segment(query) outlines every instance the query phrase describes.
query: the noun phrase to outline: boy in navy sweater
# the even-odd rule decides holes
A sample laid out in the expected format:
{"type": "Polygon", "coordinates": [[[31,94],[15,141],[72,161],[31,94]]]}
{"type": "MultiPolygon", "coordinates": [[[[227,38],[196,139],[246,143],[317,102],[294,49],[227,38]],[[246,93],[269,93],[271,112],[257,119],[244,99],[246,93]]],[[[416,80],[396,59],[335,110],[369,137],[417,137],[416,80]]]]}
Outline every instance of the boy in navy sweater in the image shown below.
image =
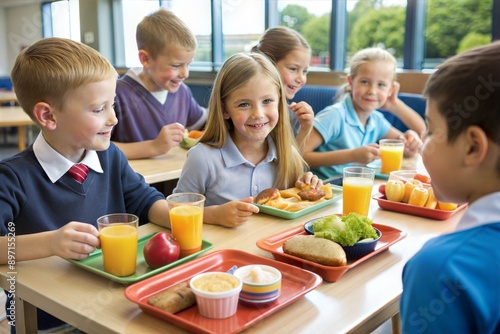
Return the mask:
{"type": "Polygon", "coordinates": [[[427,128],[422,149],[423,162],[430,176],[436,197],[442,202],[469,203],[454,232],[429,240],[422,248],[406,265],[403,272],[403,290],[401,301],[402,333],[500,333],[500,252],[498,246],[500,239],[500,70],[498,63],[500,52],[500,43],[496,42],[486,46],[464,52],[445,61],[430,78],[423,93],[428,97],[426,115],[427,128]]]}
{"type": "MultiPolygon", "coordinates": [[[[117,74],[110,63],[95,50],[83,44],[60,38],[47,38],[39,41],[22,51],[17,58],[11,74],[16,95],[21,106],[40,128],[41,132],[32,145],[22,152],[0,162],[0,264],[7,264],[7,235],[16,234],[15,261],[21,261],[37,259],[56,255],[66,259],[84,259],[100,245],[96,221],[98,217],[110,213],[127,212],[137,215],[142,223],[151,222],[168,227],[168,207],[163,195],[145,182],[143,177],[132,170],[124,154],[110,142],[111,131],[118,122],[113,108],[117,74]],[[83,168],[88,170],[88,177],[80,183],[67,173],[75,163],[84,164],[83,168]]],[[[46,329],[65,324],[59,320],[38,309],[38,329],[46,329]]]]}

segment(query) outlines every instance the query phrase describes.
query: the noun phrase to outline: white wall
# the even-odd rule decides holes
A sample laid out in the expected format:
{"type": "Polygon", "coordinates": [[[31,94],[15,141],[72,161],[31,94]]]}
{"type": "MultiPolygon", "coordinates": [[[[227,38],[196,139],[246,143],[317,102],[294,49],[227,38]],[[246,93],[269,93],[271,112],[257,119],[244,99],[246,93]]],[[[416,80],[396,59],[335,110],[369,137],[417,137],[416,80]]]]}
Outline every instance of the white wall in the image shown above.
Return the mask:
{"type": "MultiPolygon", "coordinates": [[[[7,64],[6,74],[9,75],[12,68],[16,57],[23,48],[30,45],[38,40],[42,39],[42,29],[41,8],[40,4],[33,4],[31,5],[8,7],[3,9],[6,26],[6,33],[2,33],[0,24],[0,49],[6,50],[7,64]]],[[[0,68],[0,74],[3,73],[4,69],[0,68]]],[[[5,58],[1,57],[2,61],[5,58]]]]}

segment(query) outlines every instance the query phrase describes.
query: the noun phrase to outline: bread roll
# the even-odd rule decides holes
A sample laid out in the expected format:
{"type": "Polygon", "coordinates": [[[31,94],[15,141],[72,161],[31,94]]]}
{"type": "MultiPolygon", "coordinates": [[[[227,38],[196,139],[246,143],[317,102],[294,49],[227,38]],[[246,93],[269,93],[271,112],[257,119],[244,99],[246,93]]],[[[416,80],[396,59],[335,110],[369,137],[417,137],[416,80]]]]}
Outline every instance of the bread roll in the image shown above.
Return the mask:
{"type": "Polygon", "coordinates": [[[274,188],[268,188],[266,189],[265,189],[257,195],[255,199],[255,203],[260,204],[265,204],[270,200],[276,199],[280,197],[280,193],[278,189],[274,188]]]}
{"type": "Polygon", "coordinates": [[[172,313],[176,313],[180,311],[190,307],[196,304],[195,295],[189,287],[189,282],[183,282],[172,287],[148,299],[148,304],[161,309],[167,312],[172,313]]]}
{"type": "Polygon", "coordinates": [[[302,258],[310,261],[329,266],[341,266],[346,265],[347,261],[345,252],[340,245],[330,240],[316,237],[312,235],[296,235],[284,242],[283,247],[284,253],[302,258]]]}

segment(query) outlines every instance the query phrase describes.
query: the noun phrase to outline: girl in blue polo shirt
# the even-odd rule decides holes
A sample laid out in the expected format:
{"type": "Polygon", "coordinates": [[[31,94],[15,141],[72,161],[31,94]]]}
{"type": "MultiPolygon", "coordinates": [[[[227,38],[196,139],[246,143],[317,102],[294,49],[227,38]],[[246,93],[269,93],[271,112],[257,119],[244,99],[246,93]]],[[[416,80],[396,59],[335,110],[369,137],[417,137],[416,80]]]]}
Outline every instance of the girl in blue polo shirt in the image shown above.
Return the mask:
{"type": "Polygon", "coordinates": [[[195,192],[205,195],[204,223],[217,224],[229,227],[243,225],[253,213],[259,213],[259,208],[253,204],[253,197],[269,187],[283,189],[295,186],[302,189],[307,183],[314,188],[321,188],[322,182],[310,172],[304,174],[306,165],[300,154],[291,129],[284,89],[278,70],[266,56],[259,53],[246,54],[238,53],[227,59],[216,77],[209,105],[209,114],[206,129],[198,144],[190,149],[178,183],[174,192],[195,192]]]}
{"type": "Polygon", "coordinates": [[[379,48],[367,48],[356,53],[352,58],[344,97],[338,102],[324,109],[317,114],[314,121],[314,127],[305,148],[303,155],[305,160],[316,174],[323,179],[342,173],[343,168],[352,163],[367,164],[379,158],[380,152],[377,142],[381,139],[403,139],[405,143],[405,156],[410,156],[416,153],[422,142],[419,135],[425,130],[425,123],[418,113],[409,107],[397,97],[400,85],[396,81],[396,59],[388,52],[379,48]],[[382,108],[387,110],[399,118],[410,129],[403,133],[391,125],[377,109],[382,108]]]}

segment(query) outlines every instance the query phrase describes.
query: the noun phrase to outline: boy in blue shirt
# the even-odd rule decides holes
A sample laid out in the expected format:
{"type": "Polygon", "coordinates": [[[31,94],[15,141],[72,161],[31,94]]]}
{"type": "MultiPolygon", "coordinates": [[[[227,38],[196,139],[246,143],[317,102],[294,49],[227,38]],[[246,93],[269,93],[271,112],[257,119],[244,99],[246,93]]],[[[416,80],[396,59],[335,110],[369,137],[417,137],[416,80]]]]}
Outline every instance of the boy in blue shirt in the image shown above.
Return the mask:
{"type": "Polygon", "coordinates": [[[423,162],[431,178],[434,191],[438,201],[470,204],[458,223],[455,232],[443,235],[428,241],[422,248],[405,266],[403,273],[403,291],[400,304],[403,333],[500,333],[500,252],[498,246],[500,238],[500,69],[498,62],[500,52],[500,43],[497,42],[459,54],[445,61],[430,78],[423,94],[428,98],[426,114],[427,128],[422,149],[423,162]]]}
{"type": "MultiPolygon", "coordinates": [[[[34,120],[42,131],[33,144],[18,154],[0,162],[0,265],[8,262],[8,235],[16,234],[15,262],[32,260],[56,255],[66,259],[84,259],[100,245],[96,219],[104,214],[127,212],[137,215],[143,224],[149,221],[168,227],[168,207],[164,196],[145,182],[143,177],[132,170],[125,155],[114,145],[110,143],[111,132],[117,121],[113,107],[117,74],[111,64],[95,50],[83,44],[60,38],[47,38],[36,42],[18,55],[11,74],[18,101],[26,113],[34,120]],[[87,174],[85,179],[79,182],[69,174],[71,167],[80,163],[80,173],[87,174]]],[[[38,309],[38,329],[48,329],[64,325],[62,321],[38,309]]]]}

